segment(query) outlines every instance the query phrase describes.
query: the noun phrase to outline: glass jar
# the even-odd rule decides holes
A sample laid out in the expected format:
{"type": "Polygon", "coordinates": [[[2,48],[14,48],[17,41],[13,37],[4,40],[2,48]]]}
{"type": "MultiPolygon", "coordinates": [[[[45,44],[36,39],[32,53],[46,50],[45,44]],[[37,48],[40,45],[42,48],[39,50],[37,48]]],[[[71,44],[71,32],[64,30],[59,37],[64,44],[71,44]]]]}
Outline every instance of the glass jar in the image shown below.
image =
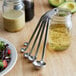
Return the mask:
{"type": "Polygon", "coordinates": [[[4,0],[3,3],[2,10],[3,8],[3,15],[2,13],[3,19],[4,27],[7,31],[11,32],[15,32],[21,30],[25,25],[25,19],[24,6],[23,2],[20,0],[4,0]]]}
{"type": "Polygon", "coordinates": [[[69,10],[63,9],[59,9],[59,11],[52,19],[51,23],[49,27],[48,34],[48,46],[49,50],[61,51],[65,50],[70,46],[71,40],[71,32],[72,26],[71,13],[70,14],[69,10]]]}
{"type": "Polygon", "coordinates": [[[25,16],[26,14],[25,21],[27,22],[33,19],[34,15],[34,1],[32,0],[23,0],[23,2],[25,6],[25,16]]]}

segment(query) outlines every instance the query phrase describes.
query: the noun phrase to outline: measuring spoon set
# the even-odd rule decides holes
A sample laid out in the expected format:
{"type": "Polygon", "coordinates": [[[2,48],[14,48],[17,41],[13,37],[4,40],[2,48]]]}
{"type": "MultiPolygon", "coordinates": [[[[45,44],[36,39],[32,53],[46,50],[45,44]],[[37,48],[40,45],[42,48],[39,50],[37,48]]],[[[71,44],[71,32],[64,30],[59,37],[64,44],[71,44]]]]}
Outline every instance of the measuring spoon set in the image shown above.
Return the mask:
{"type": "Polygon", "coordinates": [[[48,31],[49,25],[51,21],[51,18],[58,12],[58,8],[55,8],[45,13],[40,19],[31,37],[29,40],[29,42],[25,42],[24,45],[25,46],[27,46],[25,48],[21,48],[21,52],[24,53],[24,57],[26,58],[33,63],[34,66],[38,69],[43,68],[41,67],[45,67],[46,63],[45,61],[44,63],[45,50],[46,52],[45,48],[46,50],[46,45],[47,41],[48,31]],[[37,59],[38,55],[41,42],[42,38],[43,38],[43,34],[45,34],[43,46],[42,52],[41,59],[39,62],[37,59]],[[29,48],[29,46],[35,35],[36,35],[34,42],[30,51],[28,53],[27,49],[29,48]],[[34,56],[31,55],[34,50],[33,50],[36,44],[37,40],[38,40],[38,43],[36,51],[34,56]],[[39,38],[39,40],[37,39],[39,38]],[[45,32],[44,33],[44,31],[45,31],[45,32]],[[41,36],[39,36],[39,35],[40,35],[41,36]]]}

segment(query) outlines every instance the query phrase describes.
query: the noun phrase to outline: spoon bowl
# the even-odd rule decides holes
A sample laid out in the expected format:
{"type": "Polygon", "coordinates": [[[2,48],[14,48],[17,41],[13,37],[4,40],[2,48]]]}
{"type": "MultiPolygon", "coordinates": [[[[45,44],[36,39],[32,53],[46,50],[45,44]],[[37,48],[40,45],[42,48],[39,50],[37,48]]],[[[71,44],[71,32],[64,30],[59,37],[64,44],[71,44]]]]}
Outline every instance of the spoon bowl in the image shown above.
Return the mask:
{"type": "Polygon", "coordinates": [[[30,53],[24,53],[24,57],[27,58],[28,58],[29,54],[30,53]]]}
{"type": "Polygon", "coordinates": [[[45,62],[41,60],[42,61],[36,61],[36,59],[33,63],[33,65],[34,65],[36,69],[41,69],[41,68],[46,66],[46,63],[45,62]]]}
{"type": "Polygon", "coordinates": [[[25,42],[24,45],[25,46],[27,47],[28,46],[28,42],[25,42]]]}
{"type": "Polygon", "coordinates": [[[21,48],[20,52],[23,53],[24,53],[25,49],[26,48],[21,48]]]}
{"type": "Polygon", "coordinates": [[[36,57],[35,56],[31,56],[29,55],[28,57],[29,61],[34,62],[32,61],[36,60],[36,57]]]}

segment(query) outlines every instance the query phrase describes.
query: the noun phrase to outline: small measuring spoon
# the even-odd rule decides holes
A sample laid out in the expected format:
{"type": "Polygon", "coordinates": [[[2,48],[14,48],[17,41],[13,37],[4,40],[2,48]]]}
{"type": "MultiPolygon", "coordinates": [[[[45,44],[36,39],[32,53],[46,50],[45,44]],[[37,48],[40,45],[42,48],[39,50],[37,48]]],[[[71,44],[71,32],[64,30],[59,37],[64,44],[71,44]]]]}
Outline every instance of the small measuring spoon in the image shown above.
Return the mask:
{"type": "Polygon", "coordinates": [[[43,61],[45,53],[45,49],[47,40],[48,29],[49,23],[49,19],[48,19],[46,31],[45,36],[44,44],[43,48],[42,57],[40,61],[35,60],[33,63],[34,66],[38,69],[42,68],[40,67],[45,67],[46,63],[43,61]]]}
{"type": "Polygon", "coordinates": [[[36,50],[35,56],[33,56],[29,55],[28,58],[31,62],[32,61],[36,60],[39,49],[41,41],[43,36],[44,30],[46,26],[46,21],[45,19],[43,26],[41,34],[39,41],[38,46],[36,50]]]}
{"type": "MultiPolygon", "coordinates": [[[[37,41],[39,35],[44,22],[44,20],[41,24],[41,25],[36,36],[35,40],[31,49],[29,53],[24,53],[24,57],[26,57],[26,58],[30,56],[32,53],[35,45],[37,41]]],[[[30,58],[30,60],[31,60],[31,59],[30,58]]]]}
{"type": "Polygon", "coordinates": [[[33,38],[37,31],[40,26],[41,21],[43,18],[43,16],[42,16],[39,21],[31,37],[29,41],[30,42],[26,42],[25,41],[24,46],[27,45],[27,47],[25,48],[21,48],[21,50],[20,50],[23,54],[25,50],[26,51],[28,48],[33,38]]]}

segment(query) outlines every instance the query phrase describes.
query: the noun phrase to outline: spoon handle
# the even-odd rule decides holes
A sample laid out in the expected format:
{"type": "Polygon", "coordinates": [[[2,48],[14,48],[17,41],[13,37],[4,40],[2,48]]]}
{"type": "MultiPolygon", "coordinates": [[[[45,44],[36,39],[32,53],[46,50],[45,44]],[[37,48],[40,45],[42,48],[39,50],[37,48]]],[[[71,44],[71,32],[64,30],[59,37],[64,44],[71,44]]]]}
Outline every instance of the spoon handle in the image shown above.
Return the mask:
{"type": "Polygon", "coordinates": [[[40,45],[43,35],[45,27],[46,27],[46,19],[43,25],[43,28],[40,36],[38,45],[36,50],[35,57],[36,59],[37,56],[40,45]]]}
{"type": "Polygon", "coordinates": [[[42,20],[41,25],[36,36],[35,40],[31,49],[29,53],[29,56],[31,54],[36,43],[40,32],[43,25],[43,23],[44,23],[46,18],[42,20]]]}
{"type": "Polygon", "coordinates": [[[49,23],[49,19],[48,17],[47,21],[48,19],[47,24],[45,36],[43,48],[42,56],[41,60],[42,62],[45,54],[45,51],[47,39],[48,31],[49,23]]]}
{"type": "Polygon", "coordinates": [[[32,40],[34,36],[38,29],[42,19],[42,17],[41,17],[33,33],[31,37],[27,46],[25,50],[26,51],[32,40]]]}

